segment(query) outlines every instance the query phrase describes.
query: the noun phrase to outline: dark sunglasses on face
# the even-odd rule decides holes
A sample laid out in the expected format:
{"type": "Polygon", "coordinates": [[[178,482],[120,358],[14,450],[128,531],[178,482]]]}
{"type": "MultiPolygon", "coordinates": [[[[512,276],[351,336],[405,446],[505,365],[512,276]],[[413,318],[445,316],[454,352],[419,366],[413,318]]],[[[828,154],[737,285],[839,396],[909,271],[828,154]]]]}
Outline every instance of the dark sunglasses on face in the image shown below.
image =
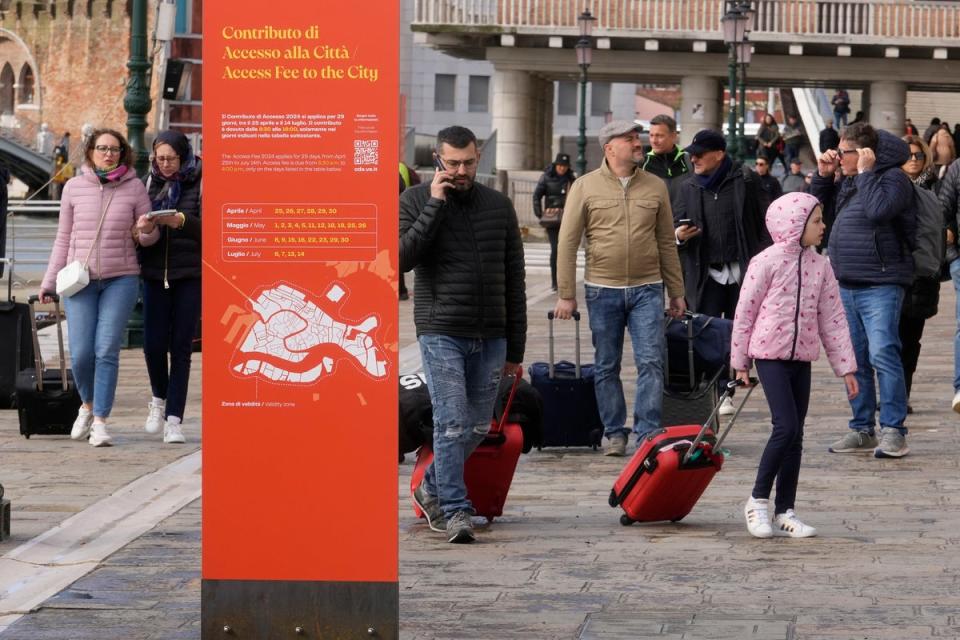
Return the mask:
{"type": "Polygon", "coordinates": [[[911,160],[915,160],[921,162],[925,160],[926,156],[924,152],[920,151],[921,152],[914,152],[910,153],[909,158],[911,160]]]}

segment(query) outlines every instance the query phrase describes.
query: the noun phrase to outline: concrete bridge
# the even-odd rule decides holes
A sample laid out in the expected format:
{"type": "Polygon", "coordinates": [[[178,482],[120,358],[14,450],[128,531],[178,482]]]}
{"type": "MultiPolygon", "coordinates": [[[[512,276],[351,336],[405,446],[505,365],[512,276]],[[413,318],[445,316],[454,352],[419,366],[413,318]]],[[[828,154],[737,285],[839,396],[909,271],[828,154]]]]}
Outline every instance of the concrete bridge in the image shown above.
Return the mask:
{"type": "MultiPolygon", "coordinates": [[[[497,130],[498,169],[537,168],[550,155],[554,80],[577,80],[579,73],[573,48],[578,38],[577,16],[587,6],[595,17],[593,60],[589,70],[590,80],[641,83],[679,83],[683,92],[680,122],[685,142],[700,128],[721,126],[725,116],[722,98],[728,61],[720,24],[726,3],[718,0],[417,0],[413,25],[416,41],[459,57],[488,60],[494,64],[493,128],[497,130]]],[[[749,85],[792,87],[841,87],[863,90],[868,119],[879,128],[902,132],[907,90],[960,92],[960,2],[921,0],[753,0],[755,12],[749,38],[754,50],[747,77],[749,85]]]]}

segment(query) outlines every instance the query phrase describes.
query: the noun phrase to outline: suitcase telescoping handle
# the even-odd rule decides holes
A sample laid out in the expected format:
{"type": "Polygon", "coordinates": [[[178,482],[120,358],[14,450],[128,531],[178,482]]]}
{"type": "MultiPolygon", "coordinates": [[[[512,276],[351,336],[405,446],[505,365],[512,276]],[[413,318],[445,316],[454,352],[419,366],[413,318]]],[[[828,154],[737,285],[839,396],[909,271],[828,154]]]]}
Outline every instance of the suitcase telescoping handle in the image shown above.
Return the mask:
{"type": "MultiPolygon", "coordinates": [[[[548,324],[548,378],[554,379],[554,366],[555,362],[554,349],[554,323],[555,315],[553,311],[547,312],[548,324]]],[[[580,320],[581,316],[579,311],[573,311],[572,316],[575,322],[575,376],[577,379],[581,378],[581,355],[580,320]]]]}
{"type": "Polygon", "coordinates": [[[509,412],[512,407],[512,403],[516,394],[522,377],[520,373],[516,373],[514,376],[514,380],[511,386],[510,391],[501,416],[499,420],[491,430],[491,434],[494,435],[502,433],[508,418],[509,412]]]}
{"type": "MultiPolygon", "coordinates": [[[[688,462],[702,440],[718,412],[721,405],[726,398],[731,397],[735,389],[739,386],[745,386],[744,382],[735,378],[727,383],[725,391],[720,397],[712,412],[701,428],[697,436],[684,456],[681,465],[688,462]]],[[[751,376],[750,383],[739,405],[713,446],[714,451],[719,450],[721,445],[746,403],[753,390],[759,381],[751,376]]]]}
{"type": "MultiPolygon", "coordinates": [[[[31,295],[28,300],[35,357],[35,365],[37,373],[37,387],[39,391],[43,391],[43,374],[44,368],[42,355],[40,350],[39,337],[35,309],[35,305],[39,300],[39,295],[31,295]]],[[[64,343],[61,320],[60,297],[55,294],[49,294],[55,305],[55,317],[57,329],[59,352],[59,367],[61,372],[62,390],[68,389],[64,343]]]]}

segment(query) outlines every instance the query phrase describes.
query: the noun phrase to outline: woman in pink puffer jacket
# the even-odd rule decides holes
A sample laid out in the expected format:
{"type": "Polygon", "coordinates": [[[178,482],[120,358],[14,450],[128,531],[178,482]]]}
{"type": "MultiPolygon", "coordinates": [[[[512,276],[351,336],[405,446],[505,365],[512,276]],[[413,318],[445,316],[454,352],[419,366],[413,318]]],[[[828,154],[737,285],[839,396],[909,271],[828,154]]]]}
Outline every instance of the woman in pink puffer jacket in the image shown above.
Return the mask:
{"type": "Polygon", "coordinates": [[[73,440],[87,440],[92,446],[109,446],[112,439],[106,431],[106,421],[112,409],[118,377],[119,351],[124,330],[138,297],[140,271],[136,251],[136,243],[146,246],[156,242],[160,233],[146,216],[152,206],[145,187],[132,168],[133,151],[121,133],[108,129],[95,130],[84,147],[85,159],[80,175],[66,182],[62,194],[58,230],[45,276],[41,285],[41,298],[47,302],[55,290],[58,271],[74,260],[86,262],[91,280],[88,285],[65,300],[72,370],[82,404],[71,432],[73,440]]]}
{"type": "Polygon", "coordinates": [[[743,282],[734,321],[731,349],[731,365],[737,372],[737,378],[749,384],[750,363],[754,361],[770,407],[773,429],[761,458],[752,494],[744,509],[748,531],[755,537],[787,536],[806,537],[816,535],[816,529],[801,522],[793,513],[802,453],[803,426],[810,395],[811,362],[818,358],[821,340],[836,376],[843,376],[850,399],[857,395],[856,362],[837,281],[828,259],[814,250],[822,242],[825,227],[820,202],[810,194],[795,192],[780,197],[771,204],[766,215],[766,225],[775,243],[751,260],[743,282]],[[775,477],[778,485],[772,527],[767,508],[775,477]]]}

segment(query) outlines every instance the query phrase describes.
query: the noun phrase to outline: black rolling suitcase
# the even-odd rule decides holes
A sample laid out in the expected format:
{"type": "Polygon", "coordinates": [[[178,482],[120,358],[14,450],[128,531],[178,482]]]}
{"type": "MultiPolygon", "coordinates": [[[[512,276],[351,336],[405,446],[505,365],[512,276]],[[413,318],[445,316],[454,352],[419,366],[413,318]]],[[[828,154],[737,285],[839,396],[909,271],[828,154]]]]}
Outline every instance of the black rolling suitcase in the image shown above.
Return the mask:
{"type": "Polygon", "coordinates": [[[580,312],[573,313],[576,329],[575,362],[554,362],[554,313],[548,312],[549,332],[548,362],[537,362],[528,367],[532,385],[540,394],[543,401],[543,438],[541,447],[560,446],[564,447],[589,446],[595,449],[599,447],[603,434],[603,426],[599,415],[594,385],[593,365],[580,365],[580,312]]]}
{"type": "MultiPolygon", "coordinates": [[[[665,427],[674,425],[701,424],[707,421],[718,401],[718,382],[728,370],[732,321],[724,319],[686,312],[681,320],[667,318],[666,330],[667,356],[665,360],[665,380],[660,424],[665,427]]],[[[720,428],[715,415],[713,429],[720,428]]]]}
{"type": "Polygon", "coordinates": [[[67,370],[60,314],[59,296],[54,296],[59,352],[59,369],[46,371],[43,364],[33,306],[38,301],[38,295],[29,297],[29,306],[34,355],[34,366],[18,373],[16,389],[20,434],[29,439],[33,434],[50,435],[65,435],[70,433],[82,403],[72,376],[72,372],[67,370]]]}
{"type": "Polygon", "coordinates": [[[4,259],[0,259],[0,267],[7,263],[8,273],[7,300],[0,303],[0,409],[11,409],[16,407],[16,384],[18,373],[32,364],[34,359],[33,343],[30,338],[30,307],[26,304],[17,302],[12,295],[13,264],[4,259]]]}

